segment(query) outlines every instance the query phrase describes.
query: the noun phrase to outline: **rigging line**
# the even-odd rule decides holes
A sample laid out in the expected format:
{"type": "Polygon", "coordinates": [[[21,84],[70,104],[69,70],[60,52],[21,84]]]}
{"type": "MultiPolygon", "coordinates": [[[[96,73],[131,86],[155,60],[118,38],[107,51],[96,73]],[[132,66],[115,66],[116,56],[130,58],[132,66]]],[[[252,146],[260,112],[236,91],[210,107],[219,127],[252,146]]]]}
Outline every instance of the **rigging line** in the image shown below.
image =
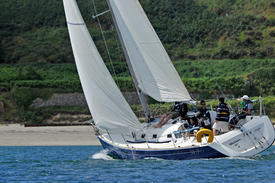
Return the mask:
{"type": "Polygon", "coordinates": [[[266,113],[265,108],[263,103],[262,101],[262,106],[263,114],[266,115],[266,113]]]}
{"type": "MultiPolygon", "coordinates": [[[[254,131],[253,136],[256,141],[261,147],[261,148],[265,148],[263,146],[264,142],[261,140],[262,138],[265,140],[265,138],[263,138],[264,136],[260,133],[258,134],[260,134],[259,137],[256,133],[256,131],[254,131]]],[[[268,143],[267,144],[268,146],[268,143]]]]}
{"type": "Polygon", "coordinates": [[[245,128],[242,124],[240,127],[240,131],[242,132],[245,137],[246,134],[252,144],[252,146],[256,147],[254,148],[257,149],[257,147],[255,143],[254,144],[255,141],[250,137],[249,133],[245,128]]]}
{"type": "MultiPolygon", "coordinates": [[[[187,33],[184,25],[180,18],[177,14],[177,13],[174,7],[173,7],[171,2],[169,1],[171,0],[167,0],[168,2],[168,4],[173,13],[177,20],[177,21],[180,25],[184,33],[187,37],[188,41],[192,48],[194,48],[195,44],[194,46],[194,40],[193,42],[187,33]]],[[[200,55],[198,55],[200,59],[202,59],[204,58],[200,55]]],[[[201,41],[201,37],[199,35],[199,41],[201,41]]],[[[192,100],[197,101],[196,97],[195,99],[192,100]]],[[[193,96],[192,97],[193,99],[193,96]]]]}
{"type": "MultiPolygon", "coordinates": [[[[229,101],[227,97],[226,97],[221,89],[220,85],[218,85],[217,81],[216,83],[217,85],[219,90],[220,90],[221,93],[224,98],[228,101],[229,101]]],[[[229,102],[228,104],[229,108],[234,116],[235,114],[236,116],[236,114],[231,105],[230,104],[229,102]]]]}
{"type": "MultiPolygon", "coordinates": [[[[225,95],[222,90],[220,86],[217,82],[216,80],[215,83],[223,97],[225,98],[225,100],[229,101],[229,100],[225,95]]],[[[230,103],[228,103],[229,108],[233,115],[237,115],[233,109],[230,103]]],[[[213,78],[212,72],[211,74],[211,78],[213,78]]]]}
{"type": "MultiPolygon", "coordinates": [[[[112,17],[108,16],[110,17],[107,19],[110,24],[112,25],[112,29],[115,39],[114,38],[117,48],[118,53],[119,51],[119,62],[124,63],[126,63],[124,56],[123,58],[123,53],[121,45],[119,41],[118,33],[117,35],[115,32],[117,30],[114,30],[114,26],[113,24],[112,17]]],[[[125,67],[121,64],[119,64],[119,69],[124,70],[126,67],[127,72],[128,72],[128,76],[130,75],[129,70],[129,69],[126,65],[125,67]]],[[[109,12],[111,11],[109,8],[109,12]]],[[[127,75],[127,73],[125,74],[127,75]]],[[[119,82],[118,80],[117,82],[119,82]]]]}
{"type": "MultiPolygon", "coordinates": [[[[105,38],[101,24],[98,16],[94,17],[96,18],[100,29],[101,33],[104,43],[108,56],[109,60],[111,64],[112,70],[116,79],[119,77],[117,77],[113,64],[110,54],[108,46],[105,38]]],[[[92,0],[94,10],[96,15],[97,15],[97,11],[96,9],[95,2],[96,1],[92,0]]],[[[115,79],[115,83],[116,82],[119,88],[120,88],[118,81],[117,79],[117,82],[116,81],[115,79]]]]}

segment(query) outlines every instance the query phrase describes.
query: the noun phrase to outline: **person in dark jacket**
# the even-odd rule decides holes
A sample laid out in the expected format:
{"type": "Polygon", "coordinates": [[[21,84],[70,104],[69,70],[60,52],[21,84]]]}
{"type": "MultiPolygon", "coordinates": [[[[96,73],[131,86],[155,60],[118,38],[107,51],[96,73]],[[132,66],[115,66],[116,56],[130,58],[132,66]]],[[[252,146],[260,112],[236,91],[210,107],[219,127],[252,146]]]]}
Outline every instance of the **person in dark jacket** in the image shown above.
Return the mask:
{"type": "Polygon", "coordinates": [[[206,102],[203,100],[202,99],[200,103],[201,105],[200,109],[199,107],[198,110],[199,113],[197,117],[199,120],[200,126],[208,129],[211,129],[211,117],[209,111],[206,107],[206,102]]]}
{"type": "Polygon", "coordinates": [[[160,121],[155,125],[153,126],[156,128],[160,128],[165,124],[171,119],[176,119],[177,117],[181,117],[181,119],[185,119],[185,117],[188,111],[188,107],[186,103],[180,102],[175,102],[175,103],[171,112],[167,114],[165,114],[160,117],[160,121]]]}
{"type": "Polygon", "coordinates": [[[217,114],[214,125],[213,126],[213,134],[216,135],[217,135],[217,131],[221,132],[219,133],[224,133],[229,131],[228,123],[230,114],[229,109],[226,103],[224,103],[224,98],[219,98],[219,104],[217,108],[217,114]]]}

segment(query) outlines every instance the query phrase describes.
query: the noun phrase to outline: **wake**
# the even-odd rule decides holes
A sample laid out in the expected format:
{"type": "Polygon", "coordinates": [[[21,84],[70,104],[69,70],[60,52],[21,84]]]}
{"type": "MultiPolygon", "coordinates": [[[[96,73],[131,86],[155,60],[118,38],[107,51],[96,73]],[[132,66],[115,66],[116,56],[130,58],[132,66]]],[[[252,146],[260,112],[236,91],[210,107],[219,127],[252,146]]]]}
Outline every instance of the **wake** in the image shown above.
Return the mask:
{"type": "Polygon", "coordinates": [[[97,153],[92,156],[92,159],[103,160],[114,160],[114,158],[113,158],[107,154],[107,150],[101,150],[101,151],[97,153]]]}

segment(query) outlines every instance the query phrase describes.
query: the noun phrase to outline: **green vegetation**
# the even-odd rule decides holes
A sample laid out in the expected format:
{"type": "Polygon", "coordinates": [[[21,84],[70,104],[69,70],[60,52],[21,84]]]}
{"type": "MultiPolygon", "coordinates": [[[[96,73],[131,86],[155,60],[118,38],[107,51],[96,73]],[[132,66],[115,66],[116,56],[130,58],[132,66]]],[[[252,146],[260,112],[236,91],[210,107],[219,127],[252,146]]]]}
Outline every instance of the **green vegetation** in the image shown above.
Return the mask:
{"type": "Polygon", "coordinates": [[[168,49],[170,54],[175,58],[188,58],[192,59],[201,58],[234,58],[232,59],[248,57],[258,58],[269,57],[274,57],[274,38],[271,32],[274,27],[274,2],[267,0],[254,1],[244,0],[227,0],[223,1],[219,0],[187,0],[183,1],[153,1],[144,1],[144,6],[148,13],[151,21],[168,49]]]}
{"type": "MultiPolygon", "coordinates": [[[[77,72],[74,64],[30,64],[4,65],[2,64],[0,68],[0,88],[2,95],[0,92],[0,100],[4,102],[9,112],[5,114],[4,119],[12,121],[24,120],[36,122],[42,121],[48,117],[62,111],[72,114],[78,113],[88,114],[88,109],[84,107],[58,107],[35,109],[29,107],[36,98],[48,99],[54,93],[59,93],[82,92],[81,84],[78,78],[77,72]]],[[[274,84],[275,76],[275,59],[243,59],[239,60],[222,60],[178,61],[174,62],[175,66],[183,80],[187,88],[196,100],[214,98],[221,95],[220,89],[227,95],[234,97],[239,97],[245,94],[252,96],[274,96],[275,92],[274,84]]],[[[135,91],[134,87],[125,62],[114,62],[113,66],[116,73],[112,75],[122,91],[135,91]]],[[[154,114],[158,114],[163,113],[169,110],[171,104],[161,105],[150,99],[150,107],[154,114]]],[[[275,116],[274,111],[274,97],[267,97],[264,101],[268,107],[267,110],[268,114],[275,116]]],[[[140,106],[131,106],[138,116],[143,116],[143,112],[140,106]]],[[[111,63],[107,63],[107,67],[112,71],[111,63]]]]}
{"type": "MultiPolygon", "coordinates": [[[[140,1],[155,29],[173,60],[186,59],[223,59],[228,58],[232,59],[243,58],[274,58],[275,54],[274,46],[275,42],[275,3],[271,0],[204,0],[186,0],[182,1],[174,0],[166,0],[160,1],[154,0],[142,0],[140,1]]],[[[0,63],[64,63],[73,62],[73,58],[67,30],[62,1],[50,0],[26,0],[22,1],[14,0],[2,0],[0,6],[1,15],[0,18],[0,63]]],[[[95,42],[105,61],[107,61],[108,57],[101,36],[97,22],[92,17],[95,13],[93,7],[92,1],[82,0],[78,0],[79,7],[95,42]]],[[[123,60],[122,53],[116,37],[116,33],[112,25],[110,14],[104,14],[100,19],[113,61],[119,61],[123,60]]],[[[108,9],[105,1],[99,0],[95,0],[97,12],[101,12],[108,9]]]]}
{"type": "Polygon", "coordinates": [[[0,101],[4,102],[5,111],[4,114],[0,114],[0,122],[2,122],[4,121],[9,123],[10,122],[12,123],[22,121],[22,120],[19,114],[19,109],[17,107],[16,103],[14,102],[12,97],[10,93],[2,92],[0,92],[0,101]]]}
{"type": "MultiPolygon", "coordinates": [[[[197,100],[213,98],[221,94],[220,90],[233,97],[238,97],[244,94],[251,96],[264,96],[265,103],[271,110],[267,112],[274,117],[275,75],[275,3],[271,0],[186,0],[182,1],[174,0],[140,0],[143,7],[172,60],[176,60],[174,64],[188,90],[197,100]]],[[[4,102],[6,111],[0,118],[5,121],[25,121],[40,122],[57,112],[80,113],[87,114],[89,109],[78,107],[58,107],[35,109],[31,109],[30,105],[36,97],[46,99],[54,93],[83,92],[81,86],[75,66],[64,14],[62,1],[50,0],[26,0],[22,1],[14,0],[1,0],[0,7],[0,100],[4,102]]],[[[135,91],[134,86],[128,70],[109,14],[101,15],[100,19],[112,61],[112,65],[109,60],[97,22],[91,16],[95,14],[91,0],[78,0],[79,7],[93,39],[109,70],[122,91],[135,91]]],[[[169,104],[161,105],[150,99],[150,107],[156,115],[169,110],[169,104]]],[[[106,2],[101,0],[95,0],[97,12],[102,12],[108,9],[106,2]]],[[[132,107],[138,116],[142,116],[140,105],[132,107]]]]}
{"type": "MultiPolygon", "coordinates": [[[[13,122],[27,121],[27,122],[36,124],[45,123],[45,119],[46,120],[55,115],[60,113],[73,115],[78,114],[90,114],[88,107],[70,106],[57,106],[53,107],[45,107],[36,109],[21,111],[20,115],[14,111],[10,111],[9,114],[5,114],[6,120],[7,121],[9,120],[13,122]]],[[[275,106],[275,97],[270,96],[270,97],[263,97],[264,109],[265,113],[270,117],[272,121],[275,121],[275,114],[274,110],[275,106]]],[[[152,114],[155,117],[168,112],[171,110],[172,104],[168,103],[163,104],[150,104],[149,107],[152,114]]],[[[139,118],[144,118],[144,113],[140,105],[132,105],[131,108],[139,118]]],[[[226,103],[229,103],[237,113],[240,106],[240,101],[234,100],[227,100],[226,103]]],[[[215,109],[218,104],[218,100],[207,100],[207,107],[211,109],[211,105],[215,109]]],[[[259,101],[253,104],[256,114],[259,114],[259,101]]],[[[190,110],[195,107],[190,105],[189,105],[190,110]]]]}
{"type": "MultiPolygon", "coordinates": [[[[227,94],[237,97],[244,94],[247,94],[251,96],[267,96],[275,94],[275,88],[273,83],[275,82],[275,59],[242,59],[240,60],[221,60],[179,61],[174,62],[175,66],[187,88],[192,93],[197,93],[201,95],[201,98],[211,98],[215,95],[220,93],[220,90],[227,94]]],[[[50,88],[55,92],[82,92],[81,86],[76,69],[74,64],[44,64],[4,65],[2,64],[0,68],[0,88],[4,91],[11,91],[16,92],[20,87],[45,89],[50,88]]],[[[113,64],[107,63],[108,68],[113,74],[115,80],[122,91],[135,91],[134,86],[126,66],[125,62],[114,62],[113,64]],[[115,73],[112,72],[114,68],[115,73]]],[[[32,97],[37,96],[30,91],[29,92],[32,97]]],[[[53,93],[48,91],[44,93],[53,93]]],[[[21,94],[25,92],[17,92],[21,94]]]]}

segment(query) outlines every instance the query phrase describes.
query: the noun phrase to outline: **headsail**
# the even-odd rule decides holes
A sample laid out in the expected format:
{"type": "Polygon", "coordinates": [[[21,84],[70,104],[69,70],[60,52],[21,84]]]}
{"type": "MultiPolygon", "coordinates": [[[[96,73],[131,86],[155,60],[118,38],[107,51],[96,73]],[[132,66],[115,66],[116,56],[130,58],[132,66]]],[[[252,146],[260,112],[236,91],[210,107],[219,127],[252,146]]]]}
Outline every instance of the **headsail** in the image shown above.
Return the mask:
{"type": "Polygon", "coordinates": [[[75,0],[63,0],[65,11],[72,47],[77,68],[84,92],[90,111],[97,126],[102,129],[107,129],[111,131],[117,131],[121,133],[129,133],[129,130],[133,131],[137,131],[141,129],[141,125],[120,91],[116,85],[111,75],[107,69],[88,31],[75,0]]]}
{"type": "Polygon", "coordinates": [[[192,99],[189,94],[172,63],[168,55],[154,30],[140,4],[137,0],[109,0],[110,7],[112,11],[123,40],[126,49],[138,81],[139,88],[146,94],[159,101],[167,102],[182,101],[188,101],[192,99]]]}

